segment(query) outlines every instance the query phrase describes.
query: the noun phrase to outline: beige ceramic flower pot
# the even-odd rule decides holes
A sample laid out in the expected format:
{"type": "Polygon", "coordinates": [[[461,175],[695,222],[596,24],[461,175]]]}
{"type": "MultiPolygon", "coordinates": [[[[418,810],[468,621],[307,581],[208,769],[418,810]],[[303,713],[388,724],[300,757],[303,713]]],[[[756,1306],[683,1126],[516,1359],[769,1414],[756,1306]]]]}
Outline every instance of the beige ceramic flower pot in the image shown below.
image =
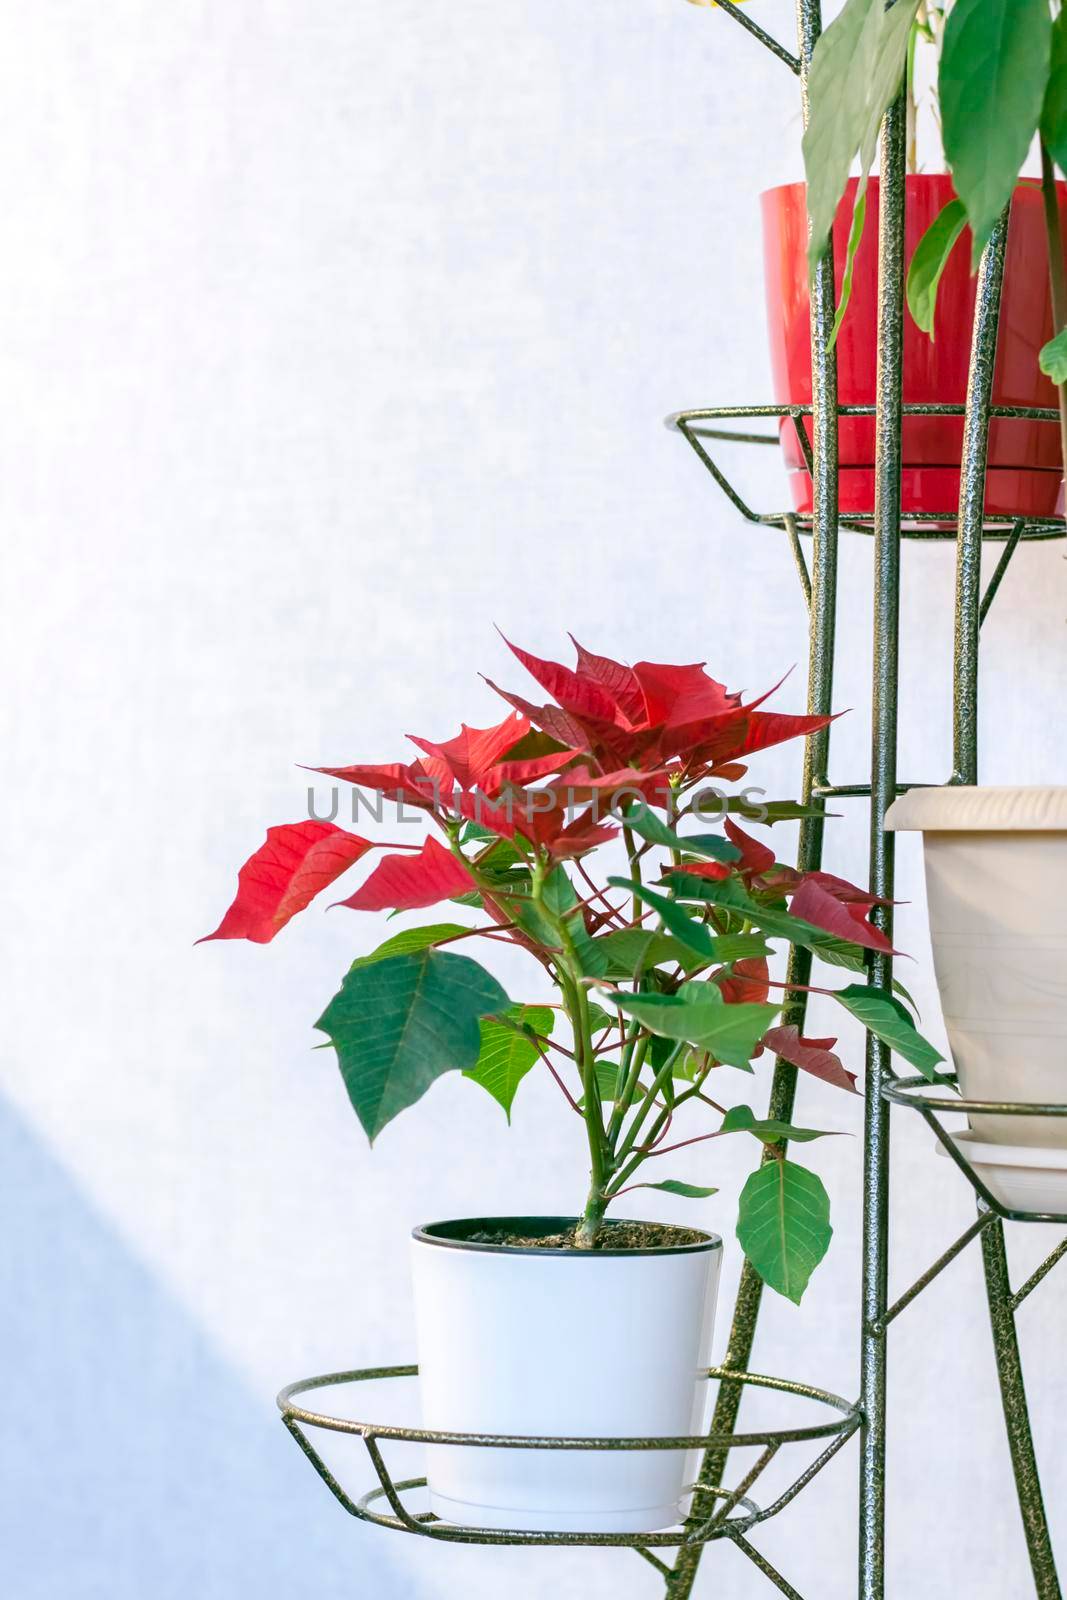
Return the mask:
{"type": "MultiPolygon", "coordinates": [[[[952,787],[910,790],[890,807],[885,822],[890,830],[923,832],[930,927],[935,968],[949,1041],[963,1096],[967,1099],[1067,1104],[1067,788],[952,787]]],[[[985,1142],[1067,1148],[1067,1118],[978,1114],[970,1122],[985,1142]]]]}

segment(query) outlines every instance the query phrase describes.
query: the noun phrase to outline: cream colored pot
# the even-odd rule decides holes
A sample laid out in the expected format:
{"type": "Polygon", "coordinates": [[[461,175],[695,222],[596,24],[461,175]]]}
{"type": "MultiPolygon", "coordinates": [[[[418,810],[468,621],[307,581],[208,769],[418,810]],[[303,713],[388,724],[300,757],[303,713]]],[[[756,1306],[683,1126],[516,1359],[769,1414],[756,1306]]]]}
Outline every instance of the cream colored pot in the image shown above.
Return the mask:
{"type": "MultiPolygon", "coordinates": [[[[1067,788],[952,787],[911,790],[889,807],[887,829],[923,832],[930,927],[935,968],[948,1035],[962,1093],[966,1099],[1067,1104],[1067,788]]],[[[1067,1118],[978,1115],[970,1121],[985,1142],[1067,1148],[1067,1118]]]]}

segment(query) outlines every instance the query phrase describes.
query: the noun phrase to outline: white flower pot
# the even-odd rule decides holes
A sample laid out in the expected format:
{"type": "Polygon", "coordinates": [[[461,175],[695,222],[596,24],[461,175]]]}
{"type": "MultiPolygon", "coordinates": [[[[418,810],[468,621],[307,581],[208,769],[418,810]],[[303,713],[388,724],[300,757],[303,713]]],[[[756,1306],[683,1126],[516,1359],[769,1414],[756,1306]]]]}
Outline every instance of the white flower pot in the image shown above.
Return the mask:
{"type": "MultiPolygon", "coordinates": [[[[522,1248],[469,1242],[469,1234],[499,1229],[541,1238],[574,1226],[574,1218],[508,1218],[442,1223],[415,1230],[412,1249],[421,1404],[425,1428],[442,1431],[559,1437],[679,1437],[703,1432],[707,1385],[697,1374],[707,1366],[722,1253],[721,1240],[705,1234],[698,1243],[639,1250],[522,1248]]],[[[660,1450],[599,1452],[433,1445],[425,1449],[431,1511],[446,1522],[520,1530],[650,1532],[682,1521],[686,1486],[694,1480],[694,1453],[660,1450]]]]}
{"type": "MultiPolygon", "coordinates": [[[[930,925],[935,968],[950,1045],[964,1099],[1058,1104],[1067,1103],[1067,788],[991,788],[954,786],[910,791],[889,807],[887,829],[923,831],[930,925]]],[[[1067,1118],[978,1114],[969,1120],[984,1141],[1019,1146],[1067,1148],[1067,1118]]]]}

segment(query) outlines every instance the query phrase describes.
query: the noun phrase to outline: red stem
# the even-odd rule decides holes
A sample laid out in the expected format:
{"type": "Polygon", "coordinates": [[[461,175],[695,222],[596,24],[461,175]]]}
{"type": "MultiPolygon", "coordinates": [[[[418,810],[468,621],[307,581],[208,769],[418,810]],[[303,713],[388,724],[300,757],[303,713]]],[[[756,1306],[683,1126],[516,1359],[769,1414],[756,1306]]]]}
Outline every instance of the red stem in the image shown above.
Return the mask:
{"type": "Polygon", "coordinates": [[[567,1088],[563,1080],[548,1057],[546,1051],[539,1045],[542,1059],[573,1111],[584,1119],[584,1113],[567,1088]]]}

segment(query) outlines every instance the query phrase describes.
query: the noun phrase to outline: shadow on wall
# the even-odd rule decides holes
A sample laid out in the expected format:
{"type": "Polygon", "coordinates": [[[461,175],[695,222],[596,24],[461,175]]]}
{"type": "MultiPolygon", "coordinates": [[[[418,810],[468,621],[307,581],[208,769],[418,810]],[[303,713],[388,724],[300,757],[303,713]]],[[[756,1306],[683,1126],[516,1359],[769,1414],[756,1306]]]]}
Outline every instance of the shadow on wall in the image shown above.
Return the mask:
{"type": "Polygon", "coordinates": [[[270,1397],[246,1393],[239,1378],[216,1355],[189,1316],[130,1254],[7,1103],[0,1100],[0,1165],[9,1202],[18,1196],[17,1218],[0,1235],[5,1423],[0,1451],[0,1522],[5,1594],[13,1600],[288,1600],[352,1600],[353,1595],[400,1593],[417,1600],[409,1575],[390,1571],[382,1540],[344,1516],[282,1431],[270,1397]]]}

